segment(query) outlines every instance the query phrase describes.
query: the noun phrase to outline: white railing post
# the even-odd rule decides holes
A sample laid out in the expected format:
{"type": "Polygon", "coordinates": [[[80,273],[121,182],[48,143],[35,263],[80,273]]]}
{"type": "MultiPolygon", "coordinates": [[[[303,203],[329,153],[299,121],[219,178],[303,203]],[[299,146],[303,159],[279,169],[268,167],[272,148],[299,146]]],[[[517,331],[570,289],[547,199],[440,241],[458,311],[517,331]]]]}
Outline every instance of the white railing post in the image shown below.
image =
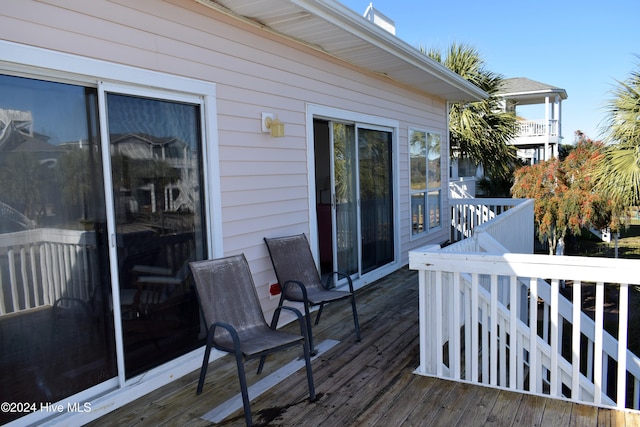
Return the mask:
{"type": "Polygon", "coordinates": [[[617,379],[617,391],[616,395],[617,399],[617,407],[621,409],[625,407],[626,403],[626,396],[627,354],[627,334],[629,301],[628,284],[620,284],[619,293],[619,305],[618,346],[617,350],[618,354],[617,379]]]}

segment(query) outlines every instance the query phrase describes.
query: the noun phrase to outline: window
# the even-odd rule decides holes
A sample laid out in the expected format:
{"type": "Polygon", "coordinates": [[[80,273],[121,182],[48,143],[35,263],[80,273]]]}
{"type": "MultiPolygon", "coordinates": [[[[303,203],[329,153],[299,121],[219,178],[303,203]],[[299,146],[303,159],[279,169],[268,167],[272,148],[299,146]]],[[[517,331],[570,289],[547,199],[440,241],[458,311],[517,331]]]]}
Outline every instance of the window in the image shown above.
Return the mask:
{"type": "Polygon", "coordinates": [[[442,198],[441,177],[441,134],[433,133],[422,130],[409,129],[410,178],[411,216],[412,230],[412,235],[418,235],[441,226],[441,202],[442,198]]]}

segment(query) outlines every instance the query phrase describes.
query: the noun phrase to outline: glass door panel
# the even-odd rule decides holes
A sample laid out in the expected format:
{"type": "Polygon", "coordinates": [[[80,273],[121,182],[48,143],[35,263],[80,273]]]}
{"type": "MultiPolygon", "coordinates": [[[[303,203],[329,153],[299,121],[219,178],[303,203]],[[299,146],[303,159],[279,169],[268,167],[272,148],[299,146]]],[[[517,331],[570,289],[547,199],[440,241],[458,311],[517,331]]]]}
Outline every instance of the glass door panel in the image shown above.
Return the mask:
{"type": "Polygon", "coordinates": [[[118,250],[119,284],[122,318],[126,376],[131,377],[196,348],[202,344],[199,309],[194,289],[190,279],[188,262],[205,258],[203,198],[200,193],[202,155],[201,146],[200,105],[109,93],[107,97],[108,122],[118,250]]]}
{"type": "MultiPolygon", "coordinates": [[[[97,89],[74,85],[5,75],[0,75],[0,402],[30,402],[39,408],[41,404],[55,402],[116,377],[117,373],[106,221],[100,142],[98,136],[97,89]]],[[[26,414],[3,411],[0,415],[0,425],[26,414]]]]}
{"type": "Polygon", "coordinates": [[[360,199],[361,247],[362,258],[361,262],[362,274],[373,270],[394,260],[394,237],[392,179],[392,132],[360,128],[358,128],[359,190],[360,199]]]}
{"type": "Polygon", "coordinates": [[[333,153],[332,158],[334,190],[333,202],[335,206],[334,233],[334,261],[335,269],[349,275],[358,273],[359,259],[358,253],[359,247],[358,243],[357,178],[357,154],[355,140],[355,126],[341,123],[332,123],[332,132],[333,142],[332,147],[333,153]]]}

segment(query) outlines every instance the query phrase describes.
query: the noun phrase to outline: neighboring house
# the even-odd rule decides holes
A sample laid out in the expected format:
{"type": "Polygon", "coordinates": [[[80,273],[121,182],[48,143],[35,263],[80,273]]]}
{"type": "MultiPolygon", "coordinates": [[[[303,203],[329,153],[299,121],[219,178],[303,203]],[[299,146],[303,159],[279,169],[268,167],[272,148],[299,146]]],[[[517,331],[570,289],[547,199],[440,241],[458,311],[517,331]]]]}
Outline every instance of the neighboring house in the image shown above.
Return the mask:
{"type": "Polygon", "coordinates": [[[518,156],[530,164],[534,164],[538,162],[547,160],[558,155],[558,148],[563,139],[561,122],[562,114],[562,100],[568,99],[566,90],[525,78],[520,77],[504,79],[497,95],[503,98],[505,111],[512,112],[517,115],[519,132],[517,138],[511,142],[518,150],[518,156]],[[520,116],[520,107],[527,107],[527,117],[532,110],[536,116],[524,118],[520,116]]]}
{"type": "Polygon", "coordinates": [[[1,230],[0,257],[0,401],[33,402],[26,411],[0,414],[0,423],[36,424],[53,415],[57,421],[79,425],[200,367],[204,332],[186,267],[189,261],[245,253],[266,315],[270,316],[278,302],[269,292],[275,278],[263,237],[305,233],[322,272],[338,268],[351,274],[358,289],[408,264],[408,251],[449,240],[447,102],[482,100],[486,93],[334,0],[216,0],[124,1],[24,0],[3,8],[0,17],[0,106],[29,124],[28,135],[44,135],[48,144],[65,148],[54,163],[43,165],[13,144],[0,153],[0,176],[5,184],[0,192],[1,205],[20,212],[37,225],[24,230],[1,230]]]}
{"type": "MultiPolygon", "coordinates": [[[[521,77],[504,79],[500,89],[496,95],[503,99],[502,105],[504,110],[514,113],[517,118],[518,136],[509,143],[517,148],[517,156],[528,164],[534,164],[558,156],[559,144],[562,144],[562,100],[567,99],[566,90],[521,77]]],[[[484,169],[481,165],[477,165],[468,158],[453,158],[451,162],[451,189],[453,198],[458,194],[474,197],[476,193],[476,179],[484,177],[484,169]]]]}

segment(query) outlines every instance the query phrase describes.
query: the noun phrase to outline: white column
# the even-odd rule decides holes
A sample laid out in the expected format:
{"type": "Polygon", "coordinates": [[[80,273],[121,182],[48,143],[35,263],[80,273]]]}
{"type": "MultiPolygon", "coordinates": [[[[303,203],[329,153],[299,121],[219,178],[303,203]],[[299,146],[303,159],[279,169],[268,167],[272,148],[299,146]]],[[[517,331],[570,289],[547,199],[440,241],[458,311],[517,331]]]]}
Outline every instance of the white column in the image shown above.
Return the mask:
{"type": "Polygon", "coordinates": [[[549,96],[545,96],[545,134],[544,157],[542,160],[550,160],[549,149],[549,145],[550,131],[549,127],[550,121],[550,116],[549,118],[550,113],[549,96]]]}

